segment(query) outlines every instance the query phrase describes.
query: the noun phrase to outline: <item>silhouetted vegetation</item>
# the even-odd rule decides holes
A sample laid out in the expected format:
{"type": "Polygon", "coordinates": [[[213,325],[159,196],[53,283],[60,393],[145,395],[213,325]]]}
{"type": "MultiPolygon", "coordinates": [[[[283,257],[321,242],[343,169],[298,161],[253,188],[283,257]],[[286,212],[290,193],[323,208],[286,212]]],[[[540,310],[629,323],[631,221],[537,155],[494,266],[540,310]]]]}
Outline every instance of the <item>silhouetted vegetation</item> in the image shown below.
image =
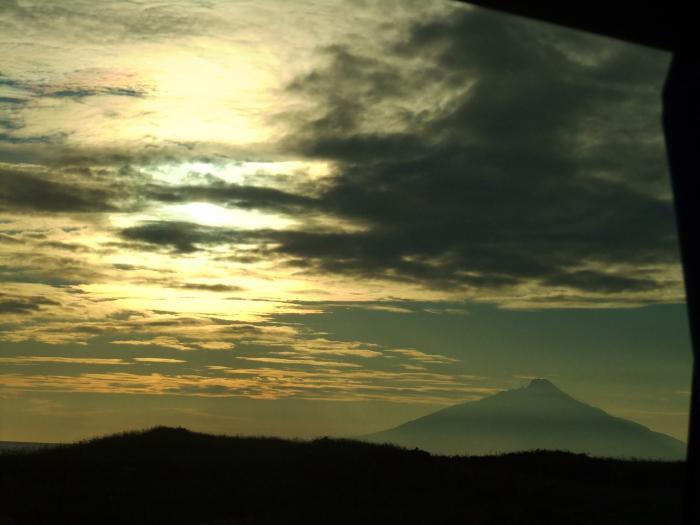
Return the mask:
{"type": "Polygon", "coordinates": [[[391,446],[325,438],[309,442],[264,438],[214,436],[160,426],[149,431],[125,433],[45,450],[0,455],[1,488],[4,502],[0,514],[0,523],[147,523],[236,524],[383,523],[559,524],[670,524],[680,522],[682,463],[598,459],[576,454],[540,451],[487,457],[446,457],[391,446]]]}

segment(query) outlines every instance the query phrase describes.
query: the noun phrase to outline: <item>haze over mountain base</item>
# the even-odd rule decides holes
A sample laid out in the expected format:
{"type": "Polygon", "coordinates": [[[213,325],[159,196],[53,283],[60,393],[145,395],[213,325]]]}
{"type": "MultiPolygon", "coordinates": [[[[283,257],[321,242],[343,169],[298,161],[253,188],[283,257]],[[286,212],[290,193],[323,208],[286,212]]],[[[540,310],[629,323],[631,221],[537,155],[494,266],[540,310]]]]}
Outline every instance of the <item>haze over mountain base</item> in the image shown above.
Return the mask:
{"type": "Polygon", "coordinates": [[[546,379],[534,379],[527,387],[505,391],[477,401],[455,405],[391,429],[361,437],[366,441],[378,443],[389,443],[411,448],[418,448],[434,453],[453,455],[473,455],[494,454],[537,449],[569,451],[603,457],[676,460],[685,459],[686,444],[667,435],[655,432],[634,422],[612,416],[602,410],[576,400],[563,392],[546,379]]]}

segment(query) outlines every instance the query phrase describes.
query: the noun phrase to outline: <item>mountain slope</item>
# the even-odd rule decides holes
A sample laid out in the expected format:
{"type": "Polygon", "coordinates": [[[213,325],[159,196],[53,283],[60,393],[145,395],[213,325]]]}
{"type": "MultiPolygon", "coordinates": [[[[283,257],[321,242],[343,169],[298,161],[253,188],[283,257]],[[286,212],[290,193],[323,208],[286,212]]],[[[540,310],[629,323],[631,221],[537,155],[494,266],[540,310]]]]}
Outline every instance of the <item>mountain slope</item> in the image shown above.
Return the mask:
{"type": "Polygon", "coordinates": [[[362,437],[366,441],[391,443],[407,447],[417,447],[434,453],[475,455],[537,449],[565,450],[597,456],[608,457],[678,460],[685,458],[685,444],[669,436],[652,431],[642,425],[610,415],[599,409],[578,401],[563,392],[546,379],[535,379],[527,387],[505,391],[478,401],[455,405],[391,429],[362,437]]]}

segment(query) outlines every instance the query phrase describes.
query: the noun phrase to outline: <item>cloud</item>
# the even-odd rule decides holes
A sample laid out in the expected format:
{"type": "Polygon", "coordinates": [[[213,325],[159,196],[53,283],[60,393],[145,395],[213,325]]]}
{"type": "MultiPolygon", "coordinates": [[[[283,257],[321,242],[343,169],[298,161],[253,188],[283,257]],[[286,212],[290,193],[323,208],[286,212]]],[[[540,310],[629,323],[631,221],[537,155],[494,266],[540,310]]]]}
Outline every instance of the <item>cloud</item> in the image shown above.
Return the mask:
{"type": "Polygon", "coordinates": [[[50,305],[53,306],[57,306],[61,303],[44,297],[36,296],[32,297],[16,296],[9,295],[4,293],[0,293],[0,315],[5,314],[31,314],[40,311],[42,306],[50,305]]]}
{"type": "Polygon", "coordinates": [[[124,85],[113,85],[105,84],[105,79],[94,73],[88,73],[89,67],[66,75],[75,79],[59,78],[47,83],[46,78],[52,76],[45,73],[39,79],[29,80],[25,74],[22,79],[11,78],[0,72],[0,144],[4,146],[45,146],[65,144],[72,138],[77,128],[88,126],[96,121],[96,109],[100,107],[105,109],[99,113],[104,119],[121,114],[112,100],[104,97],[118,97],[134,99],[144,99],[150,91],[146,88],[129,84],[130,79],[126,78],[124,85]],[[70,113],[73,118],[58,125],[56,120],[66,113],[70,113]],[[92,109],[76,110],[75,104],[90,105],[92,109]],[[94,100],[87,100],[94,97],[100,97],[94,100]]]}
{"type": "Polygon", "coordinates": [[[127,339],[120,339],[111,341],[111,343],[117,345],[140,346],[155,346],[184,351],[189,351],[194,349],[193,347],[180,341],[178,338],[166,335],[162,335],[149,339],[135,339],[131,340],[127,339]]]}
{"type": "MultiPolygon", "coordinates": [[[[560,48],[557,34],[518,20],[506,20],[478,11],[464,11],[447,18],[418,24],[394,51],[415,57],[423,55],[429,64],[422,73],[456,88],[454,97],[437,113],[416,116],[410,129],[387,133],[362,131],[358,122],[346,114],[363,116],[355,107],[366,92],[364,112],[372,111],[374,99],[396,97],[396,89],[387,88],[389,62],[350,61],[348,50],[336,50],[333,65],[301,79],[291,87],[318,98],[318,84],[333,94],[333,85],[360,94],[359,98],[336,98],[324,117],[311,117],[300,145],[307,154],[327,156],[344,163],[337,181],[321,198],[326,209],[373,225],[367,232],[333,235],[289,232],[279,249],[325,271],[413,280],[440,287],[507,287],[531,281],[595,292],[646,291],[658,285],[653,276],[616,275],[581,267],[594,263],[604,268],[615,263],[678,263],[672,205],[669,201],[619,182],[629,174],[634,181],[640,161],[625,164],[614,148],[585,148],[590,133],[617,135],[597,117],[604,113],[626,119],[616,108],[621,103],[639,108],[649,133],[658,135],[658,114],[648,110],[658,92],[639,91],[632,82],[609,74],[611,60],[619,68],[638,66],[636,51],[583,39],[577,51],[593,53],[608,52],[613,58],[585,66],[560,48]],[[356,64],[366,69],[363,75],[341,75],[338,62],[356,64]],[[604,165],[620,171],[612,180],[594,171],[604,165]],[[329,119],[344,125],[318,125],[329,119]]],[[[665,180],[664,153],[655,145],[655,178],[665,180]]],[[[663,59],[657,68],[646,66],[647,82],[660,84],[663,59]]]]}
{"type": "Polygon", "coordinates": [[[319,360],[306,358],[300,359],[279,358],[273,357],[239,357],[238,359],[257,362],[287,365],[293,365],[316,366],[325,367],[348,368],[356,368],[360,366],[353,363],[334,361],[319,360]]]}
{"type": "MultiPolygon", "coordinates": [[[[0,310],[9,323],[3,341],[87,345],[108,340],[128,352],[142,348],[200,352],[215,360],[230,354],[280,367],[344,362],[344,370],[366,367],[441,367],[451,361],[430,348],[395,349],[354,341],[334,341],[331,335],[271,323],[276,312],[326,310],[339,306],[408,314],[413,306],[402,299],[434,300],[436,315],[464,315],[460,309],[439,308],[440,299],[487,301],[504,307],[629,306],[683,299],[674,222],[658,122],[658,94],[667,57],[619,44],[473,10],[455,9],[448,16],[424,17],[381,41],[322,45],[288,85],[270,119],[287,130],[282,139],[248,147],[148,137],[136,144],[91,145],[90,140],[24,128],[23,111],[37,101],[55,108],[99,106],[97,97],[110,97],[109,104],[155,104],[158,93],[128,77],[98,78],[102,71],[31,82],[0,76],[10,114],[0,131],[7,135],[0,152],[0,208],[10,223],[0,233],[4,251],[0,265],[2,282],[20,287],[0,297],[0,310]],[[284,218],[284,225],[262,228],[224,220],[218,227],[166,211],[193,202],[215,204],[229,212],[252,212],[284,218]],[[322,177],[285,165],[290,159],[302,165],[324,165],[322,177]],[[344,300],[362,298],[362,302],[295,301],[299,297],[332,297],[344,300]],[[168,302],[176,296],[180,313],[168,302]]],[[[68,4],[61,4],[79,24],[92,24],[68,4]]],[[[26,23],[49,12],[40,9],[18,15],[26,23]]]]}
{"type": "Polygon", "coordinates": [[[414,312],[408,308],[390,305],[374,304],[375,305],[360,306],[365,309],[377,311],[384,312],[404,314],[409,314],[414,312]]]}
{"type": "Polygon", "coordinates": [[[229,183],[214,178],[206,185],[161,186],[153,185],[147,189],[150,198],[157,201],[169,203],[181,203],[203,201],[221,203],[234,207],[244,209],[273,210],[280,213],[289,213],[295,215],[303,215],[308,209],[317,207],[318,203],[312,198],[273,188],[229,183]]]}
{"type": "Polygon", "coordinates": [[[438,315],[445,315],[468,316],[472,314],[468,309],[460,308],[424,308],[423,311],[427,313],[438,315]]]}
{"type": "Polygon", "coordinates": [[[682,297],[676,234],[659,126],[658,98],[666,57],[660,54],[643,55],[639,49],[516,19],[506,19],[478,10],[456,9],[449,16],[420,21],[378,55],[367,56],[340,44],[323,48],[321,65],[290,82],[288,92],[308,102],[304,110],[283,114],[291,130],[283,147],[296,154],[334,162],[336,173],[314,195],[302,195],[279,189],[230,184],[215,179],[199,186],[149,187],[149,198],[162,202],[201,200],[247,209],[266,210],[300,219],[299,225],[281,230],[242,230],[172,221],[150,221],[121,230],[122,238],[187,253],[220,245],[253,245],[255,259],[297,267],[308,273],[388,280],[485,297],[536,296],[535,290],[558,290],[562,298],[579,295],[652,297],[655,290],[673,288],[679,301],[682,297]],[[314,215],[337,218],[363,227],[351,231],[315,229],[305,218],[314,215]],[[431,107],[420,100],[431,93],[437,98],[431,107]]]}
{"type": "Polygon", "coordinates": [[[150,221],[139,225],[123,229],[120,234],[124,239],[146,243],[156,246],[170,247],[181,253],[190,253],[197,250],[198,246],[205,245],[228,243],[234,242],[241,237],[235,231],[181,221],[150,221]]]}
{"type": "MultiPolygon", "coordinates": [[[[316,208],[370,225],[365,231],[342,233],[291,231],[275,234],[276,251],[294,259],[300,266],[322,272],[410,281],[441,289],[501,289],[505,292],[517,286],[557,287],[596,294],[642,293],[668,286],[668,281],[650,272],[636,272],[635,268],[658,265],[678,268],[677,239],[658,121],[658,95],[666,60],[663,55],[641,58],[639,49],[584,37],[475,10],[455,12],[449,17],[417,23],[403,41],[396,43],[389,58],[370,59],[338,47],[326,49],[328,65],[295,80],[289,89],[316,100],[318,109],[297,122],[296,147],[305,154],[335,160],[341,167],[333,184],[317,199],[316,208]],[[450,96],[432,111],[412,113],[397,124],[382,111],[387,104],[401,105],[406,86],[420,90],[428,83],[439,83],[450,96]],[[395,56],[411,57],[412,63],[400,69],[395,56]]],[[[678,274],[674,285],[681,298],[678,274]]]]}
{"type": "Polygon", "coordinates": [[[36,82],[14,79],[0,72],[0,85],[12,95],[0,97],[0,103],[24,105],[37,98],[67,98],[77,100],[95,96],[117,96],[141,98],[147,96],[147,91],[141,88],[130,86],[95,85],[91,86],[81,85],[74,82],[54,83],[36,82]]]}
{"type": "Polygon", "coordinates": [[[7,26],[6,31],[11,34],[22,35],[26,37],[36,36],[36,27],[41,27],[43,38],[54,37],[72,40],[76,34],[93,43],[120,42],[126,40],[158,40],[165,37],[192,36],[204,33],[207,27],[212,28],[219,25],[216,17],[209,15],[206,3],[189,3],[189,5],[153,5],[137,3],[105,2],[100,5],[100,14],[88,9],[83,2],[70,0],[59,4],[21,3],[14,0],[3,0],[0,10],[7,26]]]}
{"type": "Polygon", "coordinates": [[[218,284],[200,283],[184,283],[176,286],[179,288],[193,290],[209,291],[214,292],[238,292],[246,290],[242,287],[233,285],[218,284]]]}
{"type": "Polygon", "coordinates": [[[15,237],[11,235],[9,235],[2,233],[4,234],[0,234],[0,242],[8,243],[13,244],[22,244],[23,242],[22,240],[15,237]]]}
{"type": "Polygon", "coordinates": [[[381,372],[351,369],[347,370],[320,367],[312,370],[261,368],[210,369],[209,375],[187,374],[172,375],[156,373],[144,374],[115,372],[101,373],[82,373],[70,376],[54,375],[40,375],[0,374],[3,387],[10,389],[73,392],[200,396],[205,397],[243,397],[255,399],[322,399],[340,401],[378,400],[395,402],[453,404],[456,400],[475,399],[497,392],[501,389],[479,385],[479,378],[457,374],[433,374],[418,370],[403,369],[399,372],[381,372]]]}
{"type": "Polygon", "coordinates": [[[294,2],[236,4],[206,0],[172,4],[104,1],[97,10],[80,0],[56,2],[0,2],[4,39],[19,53],[0,77],[0,259],[2,344],[23,355],[26,348],[99,348],[123,358],[5,356],[7,367],[34,373],[3,375],[4,389],[245,397],[452,403],[494,392],[474,376],[454,372],[469,368],[427,344],[415,348],[371,343],[391,333],[356,326],[369,340],[336,340],[332,326],[307,314],[352,308],[378,311],[380,317],[469,315],[461,306],[477,300],[508,308],[625,307],[684,300],[659,117],[659,96],[667,55],[448,3],[352,6],[300,10],[294,2]],[[87,365],[113,365],[115,373],[84,374],[87,365]],[[236,121],[238,114],[254,115],[250,125],[236,121]],[[259,126],[262,140],[248,137],[259,126]],[[238,217],[271,219],[247,223],[238,217]]]}
{"type": "Polygon", "coordinates": [[[113,203],[118,199],[116,189],[110,189],[96,185],[82,184],[76,184],[74,180],[54,180],[58,177],[50,178],[22,170],[0,165],[0,211],[25,212],[100,212],[117,211],[117,206],[113,203]]]}
{"type": "Polygon", "coordinates": [[[101,96],[114,96],[142,98],[146,96],[146,91],[133,88],[123,87],[108,87],[103,87],[87,88],[83,87],[65,88],[46,92],[42,95],[49,98],[68,98],[76,100],[80,100],[88,97],[101,96]]]}
{"type": "Polygon", "coordinates": [[[32,356],[19,356],[15,357],[0,357],[0,363],[13,364],[44,364],[48,363],[67,364],[100,365],[124,365],[129,364],[118,358],[82,358],[60,357],[32,356]]]}
{"type": "Polygon", "coordinates": [[[138,362],[153,363],[182,363],[186,362],[185,360],[168,358],[156,358],[143,357],[139,358],[133,358],[133,360],[138,362]]]}
{"type": "Polygon", "coordinates": [[[554,287],[568,287],[575,288],[580,290],[607,293],[620,293],[630,291],[650,291],[655,289],[659,284],[650,279],[643,279],[618,275],[614,275],[602,272],[589,270],[581,270],[550,276],[543,282],[547,285],[554,287]]]}
{"type": "Polygon", "coordinates": [[[434,363],[445,364],[458,362],[459,360],[440,355],[431,354],[414,349],[391,349],[391,353],[397,354],[422,363],[434,363]]]}
{"type": "Polygon", "coordinates": [[[230,350],[234,348],[235,344],[229,341],[207,341],[203,342],[196,343],[198,347],[205,350],[230,350]]]}

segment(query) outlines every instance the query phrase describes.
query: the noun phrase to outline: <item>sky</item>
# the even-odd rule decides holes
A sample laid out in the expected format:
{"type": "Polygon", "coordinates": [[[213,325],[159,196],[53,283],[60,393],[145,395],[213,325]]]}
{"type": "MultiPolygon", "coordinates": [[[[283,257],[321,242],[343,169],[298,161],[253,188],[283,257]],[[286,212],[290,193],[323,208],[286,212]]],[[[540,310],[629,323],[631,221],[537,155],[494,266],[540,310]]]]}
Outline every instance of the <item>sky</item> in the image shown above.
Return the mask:
{"type": "Polygon", "coordinates": [[[670,56],[666,53],[446,1],[277,0],[85,1],[2,0],[0,12],[0,441],[66,441],[157,424],[180,425],[210,433],[354,436],[381,430],[452,404],[478,399],[543,376],[576,398],[680,439],[686,438],[691,355],[670,185],[660,124],[660,93],[670,56]]]}

